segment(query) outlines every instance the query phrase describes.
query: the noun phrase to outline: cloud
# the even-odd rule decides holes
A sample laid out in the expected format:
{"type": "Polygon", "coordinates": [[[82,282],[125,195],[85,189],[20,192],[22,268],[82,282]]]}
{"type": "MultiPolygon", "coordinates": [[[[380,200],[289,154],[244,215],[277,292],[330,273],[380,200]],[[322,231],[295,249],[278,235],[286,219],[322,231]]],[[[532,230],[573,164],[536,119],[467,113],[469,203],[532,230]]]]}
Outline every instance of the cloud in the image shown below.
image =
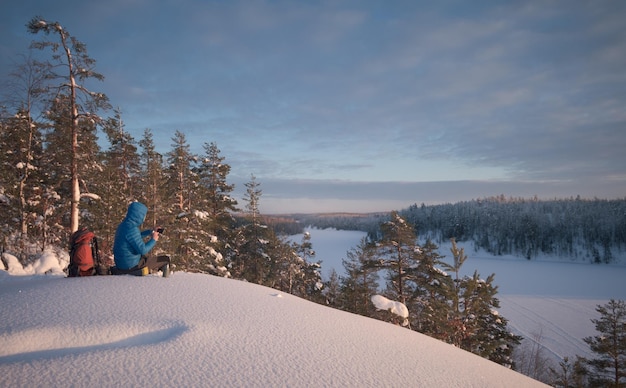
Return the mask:
{"type": "MultiPolygon", "coordinates": [[[[598,198],[603,199],[625,198],[626,186],[623,175],[613,180],[601,178],[580,181],[461,181],[419,182],[360,182],[335,180],[279,179],[256,179],[262,192],[260,203],[262,212],[270,214],[300,212],[386,212],[403,209],[413,204],[435,205],[445,203],[452,203],[502,195],[515,198],[537,198],[541,199],[572,198],[579,196],[586,199],[598,198]],[[595,189],[596,184],[607,188],[604,195],[599,195],[595,189]]],[[[243,180],[235,180],[236,196],[243,208],[243,195],[245,188],[243,180]]]]}
{"type": "MultiPolygon", "coordinates": [[[[450,180],[468,196],[483,193],[467,182],[501,182],[481,185],[489,194],[534,193],[525,182],[553,182],[554,191],[568,196],[591,190],[568,186],[568,182],[593,182],[598,197],[614,193],[615,186],[604,182],[624,181],[626,161],[626,74],[623,70],[626,59],[626,3],[531,3],[395,2],[382,5],[376,1],[310,2],[268,1],[213,1],[183,0],[172,6],[142,0],[109,2],[105,4],[65,1],[53,6],[44,1],[29,0],[11,5],[8,12],[0,14],[0,52],[10,53],[11,45],[31,40],[24,27],[34,9],[50,19],[61,21],[80,40],[86,43],[105,79],[100,89],[121,109],[126,128],[139,138],[145,128],[152,128],[159,151],[167,152],[175,129],[186,133],[194,152],[202,153],[201,144],[215,140],[237,176],[257,175],[263,182],[291,181],[310,188],[318,200],[318,187],[354,194],[357,201],[362,192],[377,192],[378,182],[429,182],[450,180]],[[372,188],[326,182],[372,182],[372,188]],[[308,179],[319,184],[302,184],[308,179]]],[[[451,197],[438,185],[423,184],[442,198],[451,197]]],[[[290,193],[290,186],[276,185],[290,193]]]]}

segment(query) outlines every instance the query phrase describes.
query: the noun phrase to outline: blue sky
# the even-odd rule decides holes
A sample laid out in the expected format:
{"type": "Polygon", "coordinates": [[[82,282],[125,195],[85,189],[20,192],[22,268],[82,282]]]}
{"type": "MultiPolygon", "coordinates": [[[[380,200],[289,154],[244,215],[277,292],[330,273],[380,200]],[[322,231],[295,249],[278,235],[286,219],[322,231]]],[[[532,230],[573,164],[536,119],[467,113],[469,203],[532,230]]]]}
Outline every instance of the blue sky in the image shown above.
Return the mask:
{"type": "Polygon", "coordinates": [[[115,107],[120,107],[127,130],[139,141],[146,127],[152,130],[160,152],[169,151],[175,130],[184,132],[194,152],[201,154],[204,142],[215,142],[232,168],[230,178],[240,196],[253,173],[262,187],[261,210],[266,213],[333,211],[388,211],[422,203],[455,202],[488,196],[626,198],[626,1],[364,1],[222,1],[200,0],[155,1],[141,0],[79,1],[25,0],[0,4],[0,74],[5,75],[37,36],[28,35],[25,25],[35,14],[59,23],[85,45],[106,80],[90,89],[106,93],[115,107]]]}

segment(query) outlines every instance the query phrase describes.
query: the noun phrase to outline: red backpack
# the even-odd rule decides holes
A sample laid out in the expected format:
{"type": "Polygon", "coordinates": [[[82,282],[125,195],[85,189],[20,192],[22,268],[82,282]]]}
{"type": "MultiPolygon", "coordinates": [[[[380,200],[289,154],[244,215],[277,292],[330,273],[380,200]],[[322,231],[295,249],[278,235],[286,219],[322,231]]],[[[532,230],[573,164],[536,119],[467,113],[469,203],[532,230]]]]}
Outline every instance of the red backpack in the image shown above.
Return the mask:
{"type": "Polygon", "coordinates": [[[97,274],[96,266],[99,262],[99,257],[97,239],[94,233],[85,228],[81,228],[72,234],[70,241],[70,263],[68,267],[68,277],[74,277],[91,276],[97,274]]]}

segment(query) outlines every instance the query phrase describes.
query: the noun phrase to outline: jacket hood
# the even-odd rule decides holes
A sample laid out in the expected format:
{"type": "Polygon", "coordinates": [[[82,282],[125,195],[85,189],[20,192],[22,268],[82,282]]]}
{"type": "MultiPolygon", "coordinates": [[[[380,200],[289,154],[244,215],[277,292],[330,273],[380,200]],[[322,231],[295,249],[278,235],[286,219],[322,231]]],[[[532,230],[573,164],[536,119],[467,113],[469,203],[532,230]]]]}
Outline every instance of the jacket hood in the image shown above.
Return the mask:
{"type": "Polygon", "coordinates": [[[148,209],[145,205],[139,202],[132,202],[129,206],[127,211],[126,220],[131,223],[138,226],[143,223],[147,214],[148,209]]]}

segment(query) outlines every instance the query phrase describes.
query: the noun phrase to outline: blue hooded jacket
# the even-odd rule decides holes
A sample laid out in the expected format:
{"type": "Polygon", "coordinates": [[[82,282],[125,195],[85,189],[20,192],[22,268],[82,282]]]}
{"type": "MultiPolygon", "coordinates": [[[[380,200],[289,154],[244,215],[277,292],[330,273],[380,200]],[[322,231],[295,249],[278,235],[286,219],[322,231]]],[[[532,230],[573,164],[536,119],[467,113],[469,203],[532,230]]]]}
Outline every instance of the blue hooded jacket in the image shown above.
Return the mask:
{"type": "Polygon", "coordinates": [[[142,255],[145,255],[155,246],[156,242],[152,237],[148,242],[144,242],[143,238],[151,234],[153,230],[146,230],[141,232],[139,228],[144,221],[148,210],[146,206],[139,202],[134,202],[129,205],[126,217],[119,225],[116,232],[113,249],[115,265],[118,269],[126,270],[135,267],[139,262],[142,255]]]}

